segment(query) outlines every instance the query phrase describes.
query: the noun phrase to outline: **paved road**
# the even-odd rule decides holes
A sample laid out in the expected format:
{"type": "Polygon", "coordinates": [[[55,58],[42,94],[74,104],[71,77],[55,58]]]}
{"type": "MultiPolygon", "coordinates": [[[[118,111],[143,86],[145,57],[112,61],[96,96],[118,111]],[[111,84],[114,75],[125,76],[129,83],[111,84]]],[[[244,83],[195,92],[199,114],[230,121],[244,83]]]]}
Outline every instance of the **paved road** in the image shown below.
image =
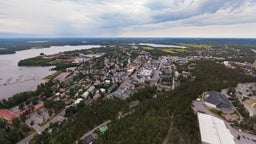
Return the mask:
{"type": "Polygon", "coordinates": [[[93,133],[94,131],[103,126],[106,125],[112,121],[110,120],[107,121],[97,126],[85,134],[80,138],[80,140],[84,140],[87,136],[93,133]]]}
{"type": "Polygon", "coordinates": [[[235,139],[236,144],[256,144],[256,136],[254,135],[252,135],[246,132],[240,131],[232,127],[228,124],[225,122],[227,127],[230,131],[234,137],[235,139]],[[237,139],[238,136],[240,136],[240,140],[237,139]],[[253,138],[255,141],[255,142],[252,140],[253,138]]]}
{"type": "Polygon", "coordinates": [[[193,108],[195,111],[200,111],[207,114],[212,115],[210,111],[206,108],[207,107],[200,102],[198,101],[194,101],[192,102],[193,108]]]}
{"type": "Polygon", "coordinates": [[[35,135],[38,133],[40,133],[44,131],[45,129],[49,127],[50,123],[54,123],[59,121],[63,121],[65,118],[63,117],[65,113],[65,110],[62,110],[61,112],[52,119],[46,124],[42,127],[39,127],[36,132],[33,133],[25,138],[16,144],[29,144],[29,142],[33,137],[35,135]]]}
{"type": "Polygon", "coordinates": [[[29,141],[33,138],[36,133],[35,131],[34,133],[33,133],[21,141],[16,144],[29,144],[29,141]]]}
{"type": "MultiPolygon", "coordinates": [[[[107,121],[97,126],[85,134],[80,138],[80,140],[84,140],[88,135],[93,134],[94,131],[103,126],[106,125],[112,121],[110,120],[107,121]]],[[[118,115],[118,119],[121,119],[125,117],[134,112],[134,110],[131,111],[126,113],[119,116],[118,115]]],[[[79,141],[74,142],[76,143],[79,141]]]]}

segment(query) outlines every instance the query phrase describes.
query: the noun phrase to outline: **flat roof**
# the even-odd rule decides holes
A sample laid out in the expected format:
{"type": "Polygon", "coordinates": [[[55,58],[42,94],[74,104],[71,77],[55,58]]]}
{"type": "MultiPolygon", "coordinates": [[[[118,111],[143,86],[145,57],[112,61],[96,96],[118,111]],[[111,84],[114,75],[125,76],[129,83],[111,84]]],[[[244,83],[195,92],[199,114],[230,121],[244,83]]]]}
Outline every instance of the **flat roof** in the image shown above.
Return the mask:
{"type": "Polygon", "coordinates": [[[101,127],[100,126],[99,130],[101,133],[105,133],[103,132],[107,131],[108,128],[107,125],[105,125],[101,127]]]}
{"type": "Polygon", "coordinates": [[[148,76],[152,75],[153,71],[154,70],[150,70],[144,69],[139,72],[141,75],[148,76]]]}
{"type": "Polygon", "coordinates": [[[82,101],[84,100],[81,98],[79,98],[73,103],[78,104],[82,101]]]}
{"type": "Polygon", "coordinates": [[[203,143],[216,144],[235,144],[234,140],[234,136],[231,133],[229,129],[228,130],[223,120],[220,119],[207,114],[200,113],[198,112],[199,128],[200,128],[201,140],[203,143]]]}

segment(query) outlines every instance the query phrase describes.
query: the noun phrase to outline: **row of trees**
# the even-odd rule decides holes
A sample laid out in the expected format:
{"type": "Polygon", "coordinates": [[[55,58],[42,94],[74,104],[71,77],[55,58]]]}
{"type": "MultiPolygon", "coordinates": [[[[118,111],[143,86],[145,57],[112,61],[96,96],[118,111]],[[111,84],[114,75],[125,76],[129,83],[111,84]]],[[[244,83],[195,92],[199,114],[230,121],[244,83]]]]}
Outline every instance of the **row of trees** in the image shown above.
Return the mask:
{"type": "Polygon", "coordinates": [[[238,125],[242,128],[248,130],[254,134],[256,134],[256,116],[255,115],[252,117],[247,117],[243,119],[243,121],[238,125]]]}
{"type": "Polygon", "coordinates": [[[32,97],[35,96],[35,92],[30,91],[28,92],[24,92],[16,94],[12,97],[8,98],[7,100],[5,99],[1,100],[0,103],[0,108],[10,108],[18,105],[26,101],[32,97]]]}
{"type": "Polygon", "coordinates": [[[46,100],[44,103],[45,108],[52,109],[55,111],[53,112],[58,112],[64,108],[65,108],[65,102],[62,100],[55,101],[49,100],[51,101],[46,100]]]}

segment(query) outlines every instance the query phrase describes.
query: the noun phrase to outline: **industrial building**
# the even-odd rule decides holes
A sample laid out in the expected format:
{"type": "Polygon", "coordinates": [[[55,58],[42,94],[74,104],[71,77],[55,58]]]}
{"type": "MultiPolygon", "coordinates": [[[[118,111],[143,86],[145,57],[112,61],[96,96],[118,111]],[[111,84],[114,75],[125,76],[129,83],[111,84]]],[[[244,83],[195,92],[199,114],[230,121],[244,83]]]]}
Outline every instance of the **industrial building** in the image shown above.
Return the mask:
{"type": "Polygon", "coordinates": [[[235,144],[234,137],[231,133],[229,129],[228,130],[223,120],[217,118],[207,114],[205,114],[198,112],[198,118],[200,131],[202,144],[235,144]]]}

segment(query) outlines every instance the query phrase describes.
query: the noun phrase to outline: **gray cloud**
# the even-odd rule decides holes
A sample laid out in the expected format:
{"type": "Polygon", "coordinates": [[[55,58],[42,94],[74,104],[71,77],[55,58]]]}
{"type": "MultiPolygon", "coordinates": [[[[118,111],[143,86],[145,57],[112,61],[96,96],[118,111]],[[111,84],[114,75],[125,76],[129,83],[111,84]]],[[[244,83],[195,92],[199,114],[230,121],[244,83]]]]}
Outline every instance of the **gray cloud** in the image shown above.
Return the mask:
{"type": "MultiPolygon", "coordinates": [[[[256,10],[256,4],[255,0],[230,0],[226,1],[222,0],[136,0],[138,1],[130,0],[52,0],[28,0],[24,1],[16,0],[7,0],[9,1],[0,0],[0,33],[22,33],[37,34],[52,36],[60,36],[64,37],[75,36],[124,36],[124,34],[132,34],[144,33],[147,31],[162,31],[164,34],[166,31],[179,30],[182,32],[186,27],[195,27],[199,30],[201,27],[204,32],[206,27],[217,25],[220,26],[225,25],[225,29],[233,28],[233,25],[239,24],[243,25],[249,23],[254,24],[256,21],[254,14],[256,10]]],[[[252,31],[251,36],[256,35],[252,31]]],[[[241,27],[241,30],[246,28],[241,27]]]]}
{"type": "Polygon", "coordinates": [[[239,7],[242,3],[243,5],[244,0],[231,0],[227,1],[219,0],[211,0],[205,1],[207,0],[200,0],[202,1],[194,2],[196,1],[191,1],[186,3],[183,1],[177,1],[174,3],[169,3],[162,6],[164,7],[159,8],[159,3],[159,2],[155,1],[151,2],[152,6],[150,6],[151,10],[153,6],[152,17],[154,18],[154,22],[162,22],[179,20],[201,15],[206,14],[212,14],[217,12],[218,10],[226,8],[231,8],[235,9],[239,7]],[[154,4],[157,3],[158,3],[158,4],[154,4]]]}

